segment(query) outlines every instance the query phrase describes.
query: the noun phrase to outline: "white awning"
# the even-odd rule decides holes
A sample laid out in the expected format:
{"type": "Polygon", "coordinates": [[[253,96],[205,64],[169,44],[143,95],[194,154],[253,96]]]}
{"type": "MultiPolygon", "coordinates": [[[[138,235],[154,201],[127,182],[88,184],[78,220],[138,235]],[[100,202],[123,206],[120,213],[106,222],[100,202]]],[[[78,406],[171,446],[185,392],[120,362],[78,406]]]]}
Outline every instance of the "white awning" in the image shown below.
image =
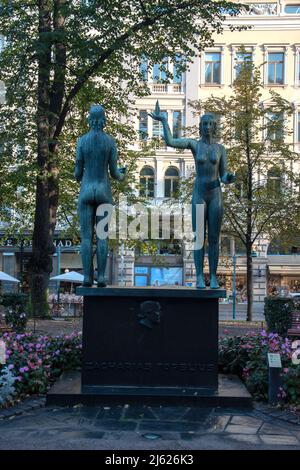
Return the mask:
{"type": "Polygon", "coordinates": [[[20,281],[17,279],[1,271],[0,272],[0,281],[11,282],[19,283],[20,281]]]}
{"type": "Polygon", "coordinates": [[[270,275],[271,274],[275,274],[284,276],[285,275],[291,276],[295,275],[296,276],[300,276],[300,265],[288,265],[290,266],[284,265],[269,265],[268,267],[270,275]]]}
{"type": "Polygon", "coordinates": [[[51,281],[62,281],[74,283],[82,283],[84,278],[85,277],[81,274],[73,271],[58,275],[50,278],[51,281]]]}

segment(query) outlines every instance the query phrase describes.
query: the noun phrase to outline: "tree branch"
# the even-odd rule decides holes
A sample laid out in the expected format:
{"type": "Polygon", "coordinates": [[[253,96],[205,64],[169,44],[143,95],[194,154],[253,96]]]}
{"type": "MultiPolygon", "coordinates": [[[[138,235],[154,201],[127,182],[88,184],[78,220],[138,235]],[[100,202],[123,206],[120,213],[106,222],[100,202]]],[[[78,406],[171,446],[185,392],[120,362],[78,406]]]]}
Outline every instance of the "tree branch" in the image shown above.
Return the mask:
{"type": "Polygon", "coordinates": [[[234,228],[234,230],[238,233],[241,240],[244,240],[243,235],[244,235],[244,231],[242,227],[238,221],[237,221],[235,213],[229,209],[229,210],[231,217],[230,219],[229,217],[230,223],[234,228]],[[236,225],[235,227],[233,223],[232,224],[231,218],[233,219],[236,225]],[[236,227],[237,226],[240,231],[240,234],[238,231],[236,227]]]}
{"type": "Polygon", "coordinates": [[[70,91],[65,100],[65,102],[59,117],[54,134],[54,140],[57,140],[63,127],[65,119],[69,110],[71,102],[88,80],[113,53],[119,49],[123,45],[125,41],[139,31],[147,27],[154,25],[159,19],[190,7],[200,3],[197,1],[191,2],[184,2],[175,6],[172,8],[165,9],[151,18],[148,17],[139,23],[135,25],[116,39],[112,46],[102,53],[94,64],[90,66],[70,91]]]}
{"type": "MultiPolygon", "coordinates": [[[[50,138],[54,133],[55,126],[59,118],[58,115],[61,110],[63,101],[65,85],[66,65],[66,47],[61,38],[61,40],[55,43],[55,53],[54,76],[50,96],[50,104],[49,108],[50,114],[49,118],[51,127],[50,132],[50,138]]],[[[66,0],[55,0],[53,10],[53,32],[64,35],[65,19],[61,11],[61,10],[66,0]]]]}

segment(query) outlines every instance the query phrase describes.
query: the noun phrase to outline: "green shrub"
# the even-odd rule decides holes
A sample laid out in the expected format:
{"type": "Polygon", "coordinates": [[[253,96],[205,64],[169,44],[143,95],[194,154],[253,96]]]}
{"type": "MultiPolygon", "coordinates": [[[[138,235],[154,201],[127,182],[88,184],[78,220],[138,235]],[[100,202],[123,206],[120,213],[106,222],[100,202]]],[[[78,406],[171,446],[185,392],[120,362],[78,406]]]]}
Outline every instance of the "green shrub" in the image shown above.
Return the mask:
{"type": "Polygon", "coordinates": [[[291,326],[291,313],[293,309],[295,309],[296,305],[293,299],[285,298],[280,298],[269,297],[265,298],[264,313],[269,332],[270,331],[275,332],[282,336],[286,336],[288,330],[291,326]]]}
{"type": "Polygon", "coordinates": [[[282,365],[282,376],[283,386],[281,392],[281,397],[284,402],[298,406],[300,406],[300,365],[296,365],[292,363],[292,342],[287,338],[282,338],[276,333],[268,333],[263,330],[260,334],[254,333],[249,333],[243,336],[234,336],[236,337],[225,336],[219,340],[219,366],[222,371],[237,374],[245,383],[250,393],[257,399],[267,400],[268,396],[268,363],[267,356],[268,352],[280,354],[282,365]]]}
{"type": "Polygon", "coordinates": [[[6,367],[16,378],[14,385],[16,392],[18,398],[30,394],[44,394],[64,370],[77,370],[81,368],[82,345],[82,337],[81,333],[75,333],[68,335],[61,335],[53,337],[44,335],[37,335],[30,332],[19,334],[15,333],[5,333],[0,337],[6,344],[6,367]]]}
{"type": "Polygon", "coordinates": [[[7,325],[12,327],[15,332],[19,333],[24,332],[26,327],[28,316],[28,297],[26,294],[18,293],[7,293],[2,295],[0,299],[0,303],[5,307],[5,320],[7,325]]]}

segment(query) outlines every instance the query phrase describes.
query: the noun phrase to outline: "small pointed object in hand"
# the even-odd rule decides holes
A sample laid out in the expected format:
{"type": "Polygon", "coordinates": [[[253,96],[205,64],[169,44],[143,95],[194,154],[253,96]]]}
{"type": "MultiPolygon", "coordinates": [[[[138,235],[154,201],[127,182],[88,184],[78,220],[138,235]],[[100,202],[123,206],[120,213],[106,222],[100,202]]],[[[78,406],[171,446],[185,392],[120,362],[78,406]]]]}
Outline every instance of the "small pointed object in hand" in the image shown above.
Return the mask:
{"type": "Polygon", "coordinates": [[[155,109],[155,114],[158,115],[160,114],[160,109],[159,102],[157,99],[155,109]]]}

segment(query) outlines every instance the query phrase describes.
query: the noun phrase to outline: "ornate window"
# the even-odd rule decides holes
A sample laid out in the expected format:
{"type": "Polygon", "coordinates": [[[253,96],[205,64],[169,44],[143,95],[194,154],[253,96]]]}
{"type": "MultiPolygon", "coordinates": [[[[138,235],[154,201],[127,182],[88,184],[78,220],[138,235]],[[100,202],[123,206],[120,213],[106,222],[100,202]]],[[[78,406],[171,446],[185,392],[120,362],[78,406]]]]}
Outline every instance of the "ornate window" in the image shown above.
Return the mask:
{"type": "Polygon", "coordinates": [[[235,73],[235,78],[238,78],[240,74],[242,69],[242,65],[246,62],[250,62],[253,60],[252,57],[252,52],[237,52],[236,54],[235,67],[234,65],[235,73]]]}
{"type": "Polygon", "coordinates": [[[182,72],[179,72],[178,70],[178,66],[182,63],[183,59],[181,55],[177,53],[176,58],[173,64],[173,83],[176,84],[181,85],[182,81],[182,72]]]}
{"type": "Polygon", "coordinates": [[[299,14],[300,16],[300,3],[296,4],[285,5],[284,12],[287,14],[299,14]]]}
{"type": "Polygon", "coordinates": [[[282,178],[281,173],[281,169],[278,167],[273,166],[275,167],[270,168],[267,173],[267,189],[271,196],[272,195],[278,194],[281,192],[282,178]]]}
{"type": "Polygon", "coordinates": [[[170,167],[166,170],[165,175],[165,197],[169,198],[171,197],[175,197],[177,193],[178,189],[179,177],[179,173],[178,169],[173,167],[170,167]]]}
{"type": "Polygon", "coordinates": [[[283,138],[283,122],[284,116],[283,118],[283,113],[279,113],[273,112],[275,113],[269,113],[267,119],[268,119],[267,126],[267,138],[270,140],[275,141],[282,140],[283,138]]]}
{"type": "Polygon", "coordinates": [[[283,84],[284,82],[284,53],[282,52],[268,52],[268,84],[283,84]]]}
{"type": "Polygon", "coordinates": [[[181,137],[182,119],[182,115],[181,111],[173,111],[173,136],[174,138],[178,138],[181,137]]]}
{"type": "Polygon", "coordinates": [[[166,74],[168,67],[168,58],[164,59],[162,63],[155,63],[153,66],[152,76],[154,84],[155,83],[160,83],[166,80],[167,78],[167,72],[166,74]]]}
{"type": "Polygon", "coordinates": [[[139,70],[141,77],[141,78],[143,81],[147,81],[148,79],[148,61],[146,57],[144,56],[142,56],[140,63],[139,70]]]}
{"type": "MultiPolygon", "coordinates": [[[[163,136],[163,125],[161,121],[159,121],[153,120],[153,124],[152,133],[154,139],[161,139],[163,136]]],[[[168,115],[167,111],[161,111],[161,115],[162,113],[168,120],[168,115]]]]}
{"type": "Polygon", "coordinates": [[[206,53],[205,54],[205,83],[208,84],[221,84],[221,53],[219,52],[208,52],[206,53]]]}
{"type": "Polygon", "coordinates": [[[140,173],[140,195],[152,198],[154,197],[154,169],[148,166],[144,166],[146,167],[143,167],[140,173]]]}
{"type": "Polygon", "coordinates": [[[140,140],[147,140],[148,136],[148,114],[146,110],[141,110],[139,113],[139,136],[140,140]]]}

